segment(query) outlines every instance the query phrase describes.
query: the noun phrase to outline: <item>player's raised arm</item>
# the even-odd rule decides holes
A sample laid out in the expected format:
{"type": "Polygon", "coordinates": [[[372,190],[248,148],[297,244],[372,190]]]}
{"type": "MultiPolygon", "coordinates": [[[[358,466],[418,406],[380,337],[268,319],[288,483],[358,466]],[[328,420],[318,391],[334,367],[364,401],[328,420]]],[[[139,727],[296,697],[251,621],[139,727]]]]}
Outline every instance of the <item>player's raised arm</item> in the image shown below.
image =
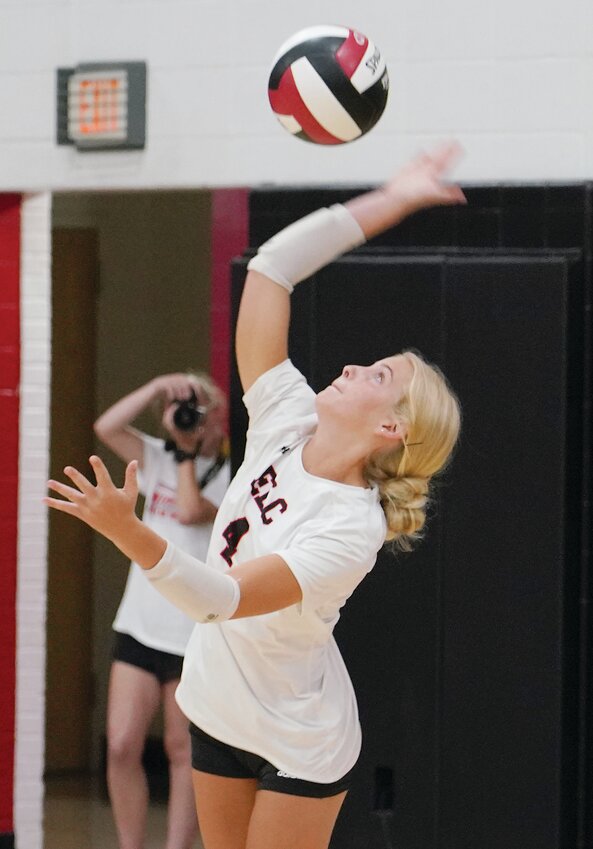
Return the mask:
{"type": "Polygon", "coordinates": [[[238,368],[245,392],[261,374],[286,359],[288,348],[288,332],[290,317],[290,296],[296,284],[307,278],[339,256],[364,242],[364,233],[352,215],[341,204],[328,208],[323,208],[297,221],[278,233],[261,247],[248,266],[248,272],[239,312],[236,335],[236,349],[238,368]]]}
{"type": "Polygon", "coordinates": [[[288,331],[290,316],[290,297],[288,291],[275,283],[265,275],[254,270],[249,270],[247,275],[241,300],[236,329],[235,344],[238,370],[243,390],[247,391],[259,376],[287,358],[288,342],[288,331]]]}
{"type": "Polygon", "coordinates": [[[236,350],[239,373],[245,392],[261,374],[287,358],[290,313],[290,295],[294,286],[337,258],[387,229],[396,225],[407,216],[421,209],[433,206],[464,203],[465,199],[460,187],[445,182],[446,175],[461,153],[457,143],[448,143],[427,154],[416,157],[380,188],[363,194],[347,203],[318,210],[287,227],[263,245],[250,263],[240,307],[236,333],[236,350]]]}

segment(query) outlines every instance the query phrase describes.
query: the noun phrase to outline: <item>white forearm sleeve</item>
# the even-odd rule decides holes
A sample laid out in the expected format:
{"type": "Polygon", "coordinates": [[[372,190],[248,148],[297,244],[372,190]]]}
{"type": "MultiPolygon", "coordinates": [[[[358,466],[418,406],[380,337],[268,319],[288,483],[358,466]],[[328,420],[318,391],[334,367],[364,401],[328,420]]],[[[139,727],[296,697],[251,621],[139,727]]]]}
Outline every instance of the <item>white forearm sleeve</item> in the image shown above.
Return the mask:
{"type": "Polygon", "coordinates": [[[247,268],[261,273],[291,292],[296,284],[305,279],[343,254],[364,243],[366,238],[358,222],[343,205],[337,204],[329,208],[322,208],[283,229],[260,247],[257,255],[250,260],[247,268]]]}
{"type": "Polygon", "coordinates": [[[202,623],[228,620],[237,609],[240,598],[239,584],[227,573],[222,573],[208,567],[204,563],[184,552],[169,542],[162,558],[153,568],[146,570],[145,574],[157,590],[174,605],[195,621],[202,623]]]}

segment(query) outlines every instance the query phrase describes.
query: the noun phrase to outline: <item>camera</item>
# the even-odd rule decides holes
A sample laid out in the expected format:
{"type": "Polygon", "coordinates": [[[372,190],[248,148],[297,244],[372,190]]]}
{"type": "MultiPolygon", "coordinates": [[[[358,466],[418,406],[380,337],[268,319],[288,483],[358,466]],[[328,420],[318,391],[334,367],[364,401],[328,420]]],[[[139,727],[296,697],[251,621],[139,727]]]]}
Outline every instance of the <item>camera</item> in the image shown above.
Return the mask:
{"type": "Polygon", "coordinates": [[[176,428],[182,431],[191,431],[197,428],[206,411],[204,407],[199,406],[196,394],[193,390],[191,396],[187,399],[176,401],[178,405],[173,414],[173,421],[176,428]]]}

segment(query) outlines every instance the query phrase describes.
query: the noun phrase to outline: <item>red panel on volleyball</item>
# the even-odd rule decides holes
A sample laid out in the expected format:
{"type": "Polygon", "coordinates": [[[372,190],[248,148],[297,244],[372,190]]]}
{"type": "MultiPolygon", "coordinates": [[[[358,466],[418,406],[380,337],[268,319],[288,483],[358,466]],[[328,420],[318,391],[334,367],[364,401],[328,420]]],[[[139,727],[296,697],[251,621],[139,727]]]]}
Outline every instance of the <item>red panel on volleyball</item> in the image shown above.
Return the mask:
{"type": "Polygon", "coordinates": [[[323,128],[311,114],[300,95],[293,77],[292,71],[289,67],[282,76],[278,89],[269,91],[270,102],[275,113],[294,117],[308,137],[316,143],[329,145],[343,142],[323,128]]]}
{"type": "Polygon", "coordinates": [[[348,37],[338,49],[336,52],[336,60],[347,76],[350,79],[358,67],[368,47],[368,39],[363,35],[355,31],[351,30],[348,37]]]}

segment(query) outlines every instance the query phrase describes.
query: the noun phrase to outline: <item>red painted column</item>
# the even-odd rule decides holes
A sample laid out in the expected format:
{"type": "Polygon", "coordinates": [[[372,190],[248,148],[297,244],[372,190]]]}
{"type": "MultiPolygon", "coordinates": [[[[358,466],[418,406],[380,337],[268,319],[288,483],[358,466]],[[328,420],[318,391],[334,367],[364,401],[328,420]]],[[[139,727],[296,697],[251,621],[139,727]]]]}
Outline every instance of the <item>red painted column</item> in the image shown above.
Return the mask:
{"type": "Polygon", "coordinates": [[[230,263],[233,258],[241,255],[248,246],[248,205],[249,189],[221,189],[212,191],[212,225],[211,248],[212,265],[211,280],[210,349],[210,373],[221,388],[229,395],[231,361],[233,340],[231,330],[231,294],[230,263]]]}
{"type": "Polygon", "coordinates": [[[20,195],[4,194],[0,196],[0,420],[2,428],[0,443],[0,619],[2,634],[0,642],[0,820],[0,837],[14,833],[13,808],[16,666],[16,594],[17,570],[18,471],[19,427],[20,335],[19,281],[20,267],[20,195]]]}

